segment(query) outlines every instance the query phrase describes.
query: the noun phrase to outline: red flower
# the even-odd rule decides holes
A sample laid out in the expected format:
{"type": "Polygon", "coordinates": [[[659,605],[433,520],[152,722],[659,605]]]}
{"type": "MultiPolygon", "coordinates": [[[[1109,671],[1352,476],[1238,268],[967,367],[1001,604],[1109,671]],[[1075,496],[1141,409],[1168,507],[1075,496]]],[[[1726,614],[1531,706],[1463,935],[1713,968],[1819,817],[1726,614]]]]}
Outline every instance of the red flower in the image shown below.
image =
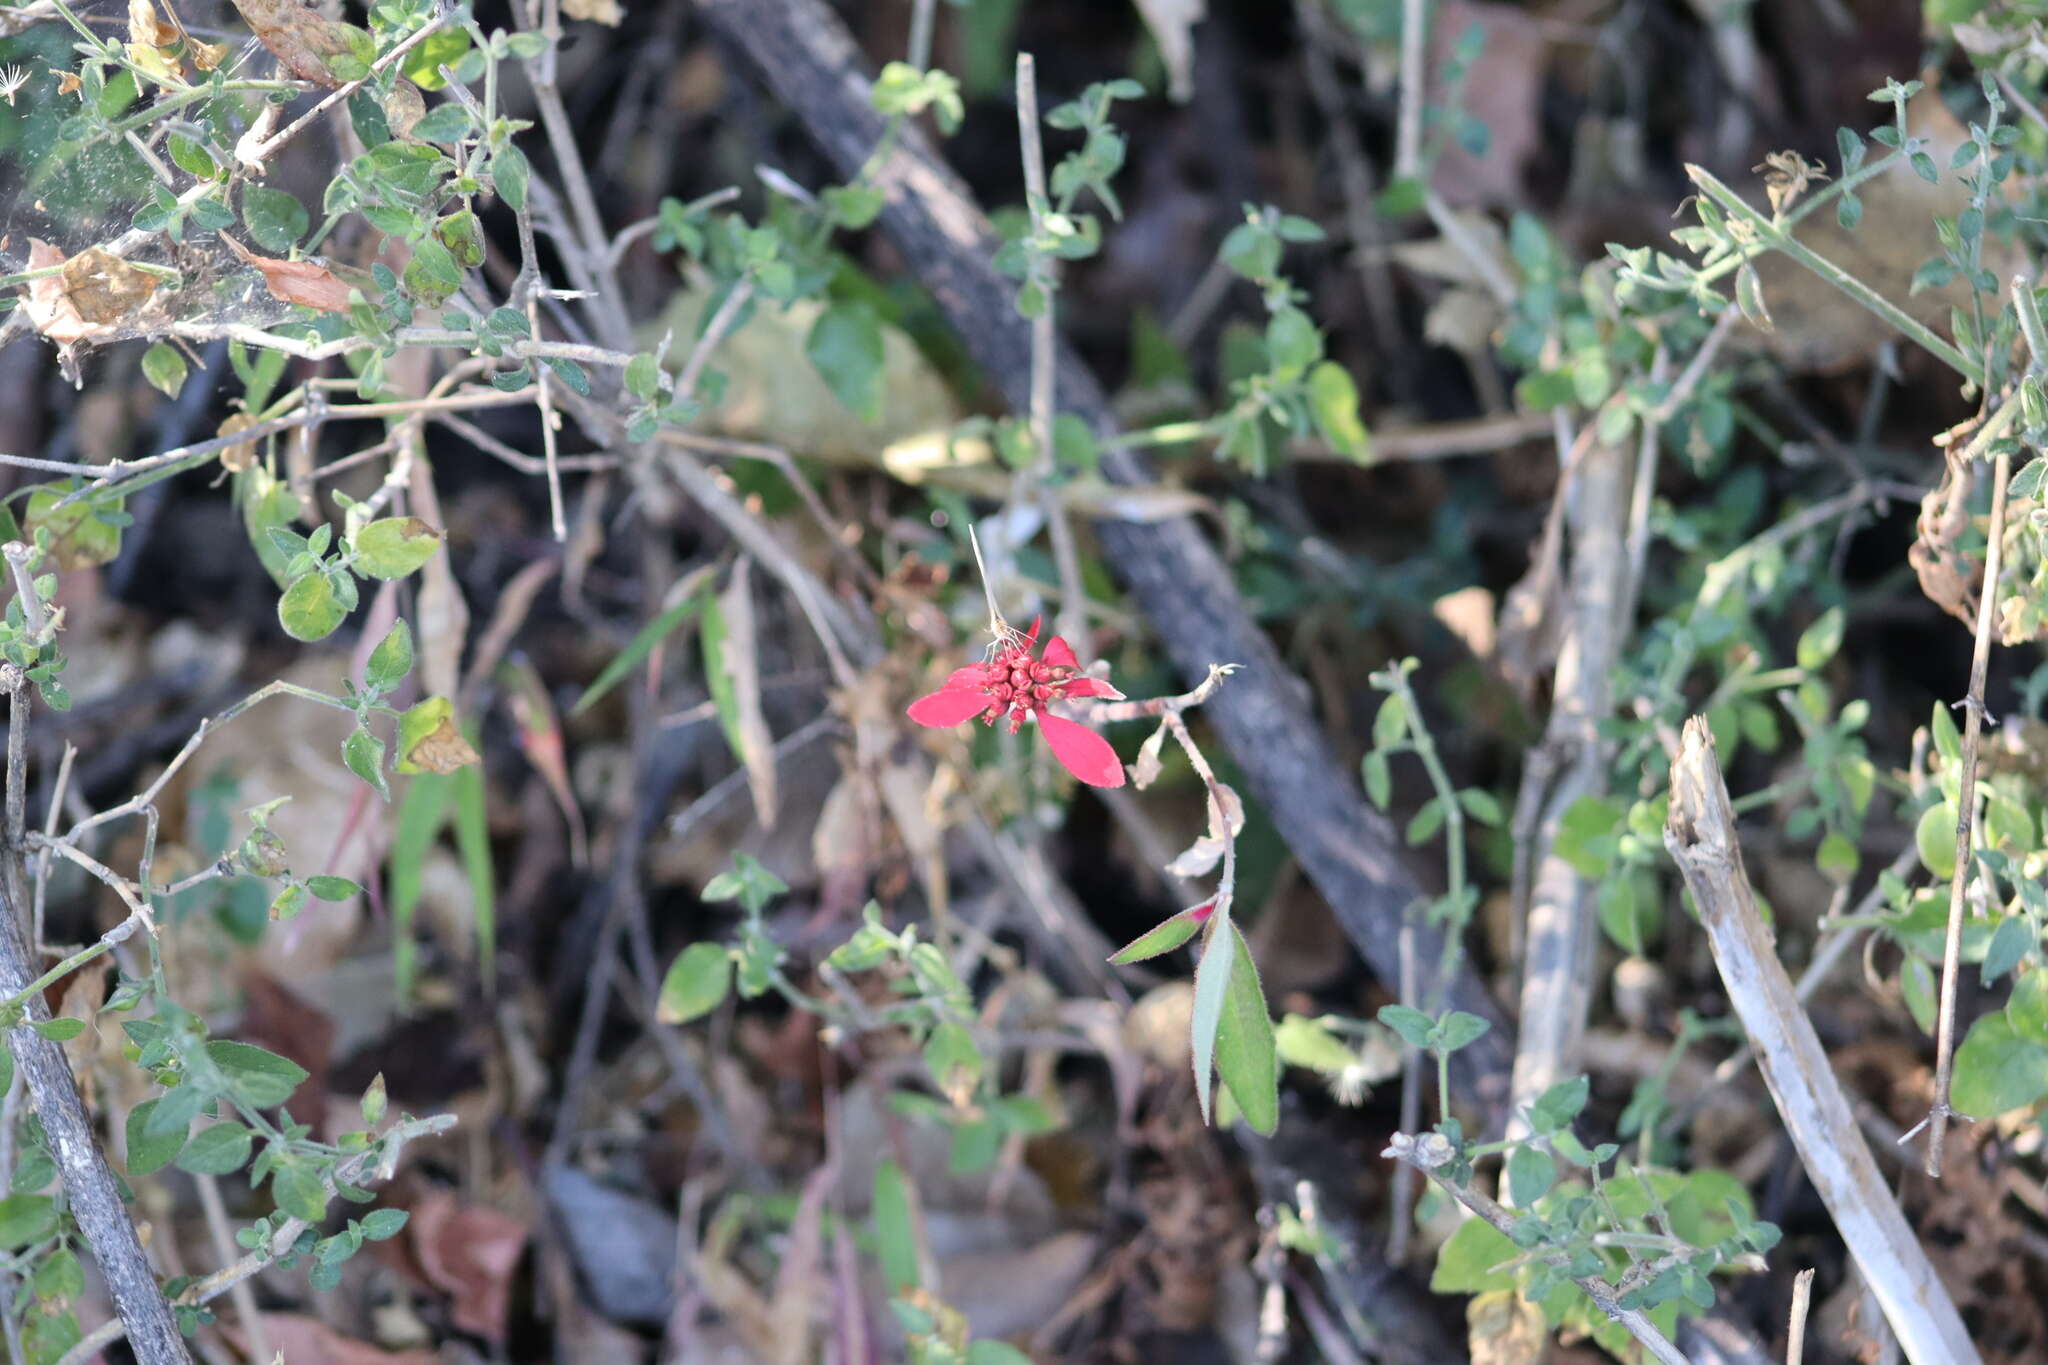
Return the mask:
{"type": "Polygon", "coordinates": [[[1041,657],[1032,657],[1041,622],[1035,620],[1029,634],[1009,633],[989,660],[956,670],[941,689],[919,699],[906,710],[910,719],[929,728],[947,728],[978,718],[991,725],[1007,712],[1011,733],[1017,732],[1028,718],[1034,718],[1057,761],[1081,782],[1100,787],[1119,787],[1125,782],[1125,770],[1107,741],[1087,727],[1049,712],[1047,702],[1085,698],[1121,699],[1122,694],[1107,682],[1080,674],[1078,661],[1071,647],[1058,635],[1047,640],[1041,657]]]}

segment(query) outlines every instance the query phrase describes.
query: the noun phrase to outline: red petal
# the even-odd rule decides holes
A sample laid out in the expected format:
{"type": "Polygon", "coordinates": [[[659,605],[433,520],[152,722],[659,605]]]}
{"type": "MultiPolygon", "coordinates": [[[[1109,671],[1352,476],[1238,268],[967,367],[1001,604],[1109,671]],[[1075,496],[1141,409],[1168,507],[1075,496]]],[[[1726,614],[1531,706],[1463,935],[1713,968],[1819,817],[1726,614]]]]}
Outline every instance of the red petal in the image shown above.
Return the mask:
{"type": "Polygon", "coordinates": [[[1030,630],[1021,637],[1023,646],[1028,649],[1035,643],[1042,625],[1042,616],[1035,617],[1030,630]]]}
{"type": "Polygon", "coordinates": [[[987,683],[989,670],[985,664],[975,664],[955,670],[949,677],[945,685],[946,689],[971,688],[979,688],[987,683]]]}
{"type": "Polygon", "coordinates": [[[1065,696],[1070,699],[1091,697],[1111,699],[1123,699],[1124,695],[1107,681],[1088,677],[1081,677],[1072,680],[1065,684],[1065,696]]]}
{"type": "Polygon", "coordinates": [[[1125,781],[1125,772],[1113,749],[1101,735],[1081,724],[1042,712],[1038,714],[1040,728],[1056,759],[1081,782],[1098,787],[1121,787],[1125,781]]]}
{"type": "Polygon", "coordinates": [[[997,702],[995,698],[978,690],[948,687],[919,699],[908,708],[906,714],[918,724],[933,728],[950,728],[980,715],[997,702]]]}
{"type": "Polygon", "coordinates": [[[1073,650],[1062,637],[1056,635],[1049,640],[1043,653],[1043,662],[1049,665],[1073,667],[1078,667],[1078,660],[1073,650]]]}

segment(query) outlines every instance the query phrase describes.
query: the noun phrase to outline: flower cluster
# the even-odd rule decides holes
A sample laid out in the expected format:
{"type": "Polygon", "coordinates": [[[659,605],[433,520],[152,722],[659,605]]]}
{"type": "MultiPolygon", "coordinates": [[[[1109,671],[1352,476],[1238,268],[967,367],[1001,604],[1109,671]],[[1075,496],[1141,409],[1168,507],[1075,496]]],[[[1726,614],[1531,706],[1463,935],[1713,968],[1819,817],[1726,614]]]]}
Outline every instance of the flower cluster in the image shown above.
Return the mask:
{"type": "Polygon", "coordinates": [[[947,728],[978,718],[991,725],[1006,714],[1012,734],[1033,718],[1056,759],[1081,782],[1100,787],[1118,787],[1126,781],[1123,766],[1106,740],[1088,727],[1051,713],[1047,708],[1052,701],[1092,698],[1120,699],[1122,694],[1105,681],[1081,674],[1074,650],[1059,635],[1049,638],[1040,657],[1033,657],[1041,621],[1035,621],[1027,634],[1006,633],[989,659],[954,671],[941,689],[917,700],[906,710],[910,719],[929,728],[947,728]]]}

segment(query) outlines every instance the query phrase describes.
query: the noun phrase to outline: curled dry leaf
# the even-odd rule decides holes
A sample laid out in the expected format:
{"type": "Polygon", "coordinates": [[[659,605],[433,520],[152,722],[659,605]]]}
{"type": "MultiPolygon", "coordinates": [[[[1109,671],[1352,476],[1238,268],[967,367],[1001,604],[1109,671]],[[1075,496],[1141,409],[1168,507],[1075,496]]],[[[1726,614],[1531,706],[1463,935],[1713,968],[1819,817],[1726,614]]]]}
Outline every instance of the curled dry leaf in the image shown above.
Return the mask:
{"type": "Polygon", "coordinates": [[[116,326],[147,302],[157,286],[157,277],[96,246],[67,259],[59,247],[32,237],[27,265],[30,271],[61,267],[60,273],[31,280],[24,307],[36,331],[61,345],[115,336],[116,326]]]}
{"type": "Polygon", "coordinates": [[[257,269],[263,275],[270,294],[283,301],[327,312],[344,313],[348,311],[351,286],[337,276],[327,267],[312,261],[293,261],[263,256],[251,251],[223,232],[221,238],[241,260],[257,269]]]}
{"type": "MultiPolygon", "coordinates": [[[[239,473],[251,468],[255,463],[257,451],[255,441],[247,441],[223,449],[219,454],[220,464],[230,472],[239,473]]],[[[217,436],[228,436],[245,430],[255,425],[254,419],[247,412],[234,412],[224,418],[217,429],[217,436]]]]}
{"type": "Polygon", "coordinates": [[[456,727],[451,715],[442,717],[437,725],[418,741],[405,755],[418,770],[432,773],[447,774],[479,761],[479,754],[456,727]]]}
{"type": "Polygon", "coordinates": [[[524,1252],[528,1231],[525,1223],[485,1205],[461,1203],[447,1191],[433,1189],[412,1206],[405,1247],[416,1260],[418,1271],[429,1284],[451,1296],[451,1317],[458,1328],[499,1344],[504,1340],[510,1304],[511,1281],[524,1252]]]}
{"type": "Polygon", "coordinates": [[[1210,872],[1220,860],[1227,843],[1241,833],[1245,823],[1245,815],[1241,799],[1229,785],[1218,782],[1214,789],[1219,800],[1206,803],[1209,811],[1207,832],[1169,864],[1166,870],[1171,875],[1184,878],[1200,877],[1210,872]],[[1227,830],[1219,828],[1217,807],[1220,803],[1227,830]]]}

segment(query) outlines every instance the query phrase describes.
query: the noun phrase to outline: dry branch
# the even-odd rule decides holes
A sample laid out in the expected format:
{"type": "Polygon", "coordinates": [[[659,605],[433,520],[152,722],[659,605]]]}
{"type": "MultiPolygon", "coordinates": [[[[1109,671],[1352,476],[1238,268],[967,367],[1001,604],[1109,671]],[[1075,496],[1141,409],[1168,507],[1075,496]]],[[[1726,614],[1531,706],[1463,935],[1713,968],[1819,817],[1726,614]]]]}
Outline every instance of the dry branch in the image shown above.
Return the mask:
{"type": "Polygon", "coordinates": [[[1878,1171],[1875,1162],[1757,909],[1737,839],[1731,805],[1706,719],[1695,716],[1685,727],[1680,755],[1673,765],[1670,810],[1665,839],[1697,904],[1724,985],[1806,1171],[1909,1357],[1917,1365],[1970,1365],[1980,1359],[1960,1317],[1878,1171]]]}

